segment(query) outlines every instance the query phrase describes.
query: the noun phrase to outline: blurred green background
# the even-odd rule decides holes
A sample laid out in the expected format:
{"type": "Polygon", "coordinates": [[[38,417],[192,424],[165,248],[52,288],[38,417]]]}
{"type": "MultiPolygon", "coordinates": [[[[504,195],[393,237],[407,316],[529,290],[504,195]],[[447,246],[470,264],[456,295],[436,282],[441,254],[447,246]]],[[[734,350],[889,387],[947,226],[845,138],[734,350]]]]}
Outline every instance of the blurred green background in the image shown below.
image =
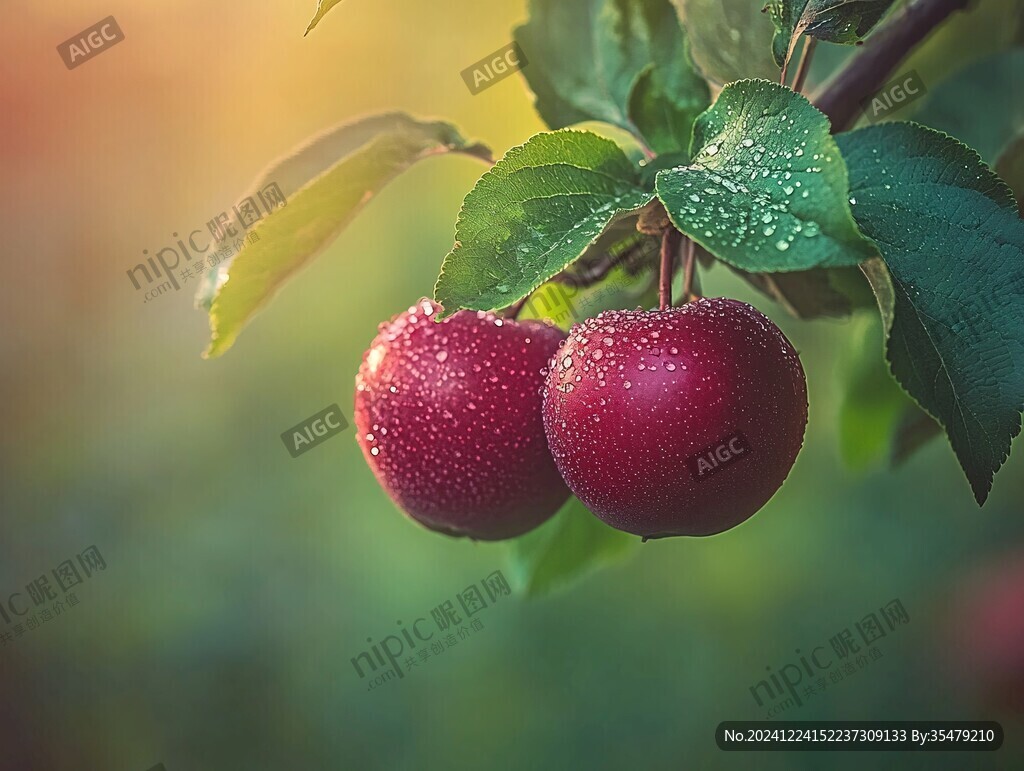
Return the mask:
{"type": "Polygon", "coordinates": [[[894,473],[881,463],[852,472],[839,456],[839,407],[865,321],[798,323],[719,267],[703,275],[704,292],[751,300],[778,322],[802,353],[812,402],[806,445],[787,484],[755,518],[720,537],[647,542],[635,555],[546,598],[506,598],[480,614],[484,629],[399,679],[368,692],[349,661],[367,647],[498,568],[509,574],[505,545],[461,542],[427,532],[405,519],[378,488],[349,431],[294,460],[282,445],[280,432],[336,401],[350,418],[354,373],[377,325],[431,289],[462,198],[482,169],[463,157],[431,158],[391,185],[332,247],[287,287],[221,360],[201,361],[207,329],[187,287],[144,304],[124,273],[140,259],[227,210],[266,163],[313,133],[354,116],[391,109],[446,118],[500,153],[542,128],[520,78],[513,76],[473,98],[458,73],[510,40],[510,28],[525,17],[524,2],[346,1],[303,40],[314,3],[245,4],[191,0],[101,3],[83,0],[72,4],[4,4],[0,22],[10,33],[0,81],[4,280],[0,286],[0,392],[3,400],[0,595],[6,597],[93,543],[108,565],[76,589],[80,604],[0,647],[0,768],[122,771],[247,769],[710,768],[861,768],[865,762],[905,767],[1019,768],[1024,760],[1023,718],[991,697],[991,684],[976,671],[987,641],[971,634],[972,582],[983,571],[1024,560],[1024,459],[1019,443],[980,511],[945,440],[934,441],[894,473]],[[879,644],[883,658],[785,713],[786,719],[1000,719],[1008,737],[998,754],[724,754],[713,741],[719,721],[765,718],[748,690],[765,676],[897,597],[911,618],[879,644]],[[125,41],[71,72],[65,69],[54,46],[111,13],[125,32],[125,41]]]}

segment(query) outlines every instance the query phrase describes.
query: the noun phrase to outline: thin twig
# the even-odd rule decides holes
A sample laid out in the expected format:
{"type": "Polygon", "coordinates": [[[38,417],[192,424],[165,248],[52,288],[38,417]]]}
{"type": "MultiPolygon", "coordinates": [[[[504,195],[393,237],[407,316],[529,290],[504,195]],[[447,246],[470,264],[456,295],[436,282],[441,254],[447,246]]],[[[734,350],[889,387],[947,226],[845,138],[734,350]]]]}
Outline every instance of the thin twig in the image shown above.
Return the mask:
{"type": "Polygon", "coordinates": [[[792,90],[798,93],[801,92],[806,78],[809,71],[811,59],[815,48],[817,44],[817,39],[807,35],[798,64],[797,71],[792,84],[792,90]]]}
{"type": "Polygon", "coordinates": [[[564,271],[554,276],[551,280],[560,283],[581,288],[590,286],[602,280],[619,264],[624,261],[625,253],[617,255],[608,253],[584,268],[574,271],[564,271]]]}
{"type": "MultiPolygon", "coordinates": [[[[780,77],[779,84],[785,87],[791,57],[796,45],[799,40],[799,36],[795,39],[791,39],[788,52],[781,65],[780,77]]],[[[766,5],[762,11],[762,13],[768,10],[766,5]]]]}
{"type": "Polygon", "coordinates": [[[862,108],[862,103],[876,93],[915,46],[951,14],[966,7],[970,0],[920,0],[909,4],[869,38],[855,58],[823,87],[812,101],[831,121],[833,133],[847,129],[862,108]]]}
{"type": "Polygon", "coordinates": [[[582,267],[566,270],[552,277],[552,281],[577,288],[589,287],[601,281],[617,267],[621,266],[630,274],[636,273],[638,267],[647,262],[646,258],[653,253],[651,249],[653,245],[650,239],[644,238],[623,249],[609,250],[582,267]]]}
{"type": "Polygon", "coordinates": [[[659,300],[659,310],[668,310],[672,305],[672,291],[671,287],[672,281],[674,260],[677,253],[682,234],[670,225],[664,232],[662,239],[660,267],[659,300]]]}

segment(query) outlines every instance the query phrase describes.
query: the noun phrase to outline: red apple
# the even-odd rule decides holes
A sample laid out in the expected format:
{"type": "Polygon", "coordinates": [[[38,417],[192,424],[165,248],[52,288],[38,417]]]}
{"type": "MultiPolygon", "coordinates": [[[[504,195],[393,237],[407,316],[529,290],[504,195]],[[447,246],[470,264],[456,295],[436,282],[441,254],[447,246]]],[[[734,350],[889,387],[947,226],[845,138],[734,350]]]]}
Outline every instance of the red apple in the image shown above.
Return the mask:
{"type": "Polygon", "coordinates": [[[757,512],[783,484],[802,445],[807,416],[806,382],[798,355],[777,326],[750,305],[725,298],[699,299],[681,307],[651,311],[608,311],[574,326],[552,363],[544,394],[544,425],[556,465],[571,490],[592,512],[613,527],[648,538],[683,535],[712,535],[736,526],[757,512]]]}
{"type": "Polygon", "coordinates": [[[382,326],[364,357],[356,379],[355,416],[359,445],[382,487],[410,517],[434,531],[481,540],[496,540],[517,536],[541,524],[556,512],[570,495],[547,448],[541,415],[541,389],[547,364],[564,336],[557,328],[535,321],[514,322],[489,313],[461,311],[438,323],[433,317],[440,307],[425,299],[382,326]]]}

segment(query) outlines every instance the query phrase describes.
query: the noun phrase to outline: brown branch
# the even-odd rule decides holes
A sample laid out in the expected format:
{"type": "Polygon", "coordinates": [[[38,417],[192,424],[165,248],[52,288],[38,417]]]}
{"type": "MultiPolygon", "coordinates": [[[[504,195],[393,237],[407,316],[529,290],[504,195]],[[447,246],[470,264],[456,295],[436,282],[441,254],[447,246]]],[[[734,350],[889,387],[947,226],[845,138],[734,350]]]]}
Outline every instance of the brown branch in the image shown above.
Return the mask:
{"type": "Polygon", "coordinates": [[[830,119],[834,133],[848,128],[862,108],[862,103],[874,95],[915,46],[951,14],[966,7],[970,0],[918,0],[909,4],[869,38],[851,62],[825,85],[812,101],[830,119]]]}
{"type": "Polygon", "coordinates": [[[796,74],[792,86],[792,90],[798,93],[801,92],[806,78],[809,71],[812,55],[817,43],[817,39],[812,37],[807,37],[799,60],[796,74]]]}

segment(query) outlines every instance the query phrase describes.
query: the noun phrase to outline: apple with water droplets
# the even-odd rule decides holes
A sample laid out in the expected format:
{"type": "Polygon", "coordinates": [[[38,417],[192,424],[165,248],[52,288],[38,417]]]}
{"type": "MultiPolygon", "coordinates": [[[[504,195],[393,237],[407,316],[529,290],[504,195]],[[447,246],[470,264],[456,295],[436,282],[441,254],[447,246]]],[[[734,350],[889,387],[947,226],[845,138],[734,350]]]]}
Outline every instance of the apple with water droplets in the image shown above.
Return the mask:
{"type": "Polygon", "coordinates": [[[680,307],[649,311],[608,311],[574,326],[553,360],[544,391],[543,415],[547,438],[557,466],[572,492],[597,516],[615,528],[647,538],[712,535],[730,529],[754,515],[783,484],[801,448],[807,419],[806,381],[798,355],[778,327],[750,305],[726,298],[699,298],[680,307]]]}
{"type": "Polygon", "coordinates": [[[549,519],[570,495],[556,468],[547,445],[541,416],[542,390],[547,364],[565,336],[559,329],[537,321],[515,322],[486,312],[460,311],[437,323],[434,317],[441,308],[425,298],[384,325],[364,355],[356,380],[355,419],[360,447],[378,480],[398,506],[412,518],[434,531],[481,540],[497,540],[519,536],[549,519]]]}

